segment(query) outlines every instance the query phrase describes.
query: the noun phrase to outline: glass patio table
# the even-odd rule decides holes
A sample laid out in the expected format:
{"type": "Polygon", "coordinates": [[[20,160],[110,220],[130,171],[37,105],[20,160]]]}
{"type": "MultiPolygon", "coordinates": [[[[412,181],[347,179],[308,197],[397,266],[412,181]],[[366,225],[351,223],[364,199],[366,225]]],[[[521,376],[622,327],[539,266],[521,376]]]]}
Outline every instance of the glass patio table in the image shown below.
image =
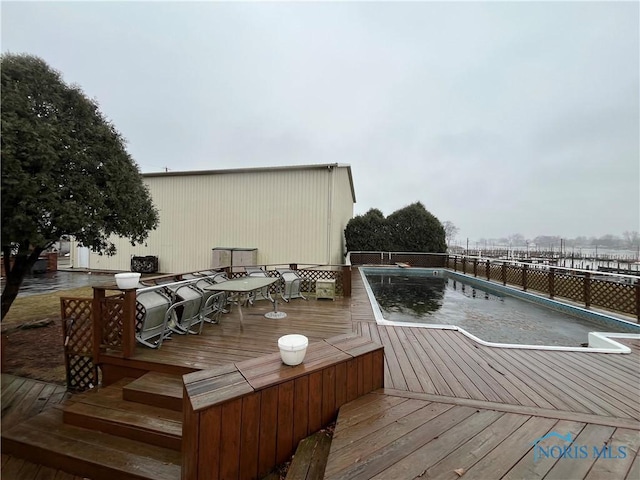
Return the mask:
{"type": "MultiPolygon", "coordinates": [[[[205,287],[206,290],[221,292],[234,293],[238,294],[238,309],[241,325],[243,324],[243,320],[242,303],[246,302],[252,292],[269,286],[280,280],[276,277],[250,277],[248,276],[222,282],[211,286],[205,287]]],[[[275,296],[274,304],[274,310],[265,314],[266,318],[283,318],[287,316],[286,313],[277,310],[277,296],[275,296]]]]}

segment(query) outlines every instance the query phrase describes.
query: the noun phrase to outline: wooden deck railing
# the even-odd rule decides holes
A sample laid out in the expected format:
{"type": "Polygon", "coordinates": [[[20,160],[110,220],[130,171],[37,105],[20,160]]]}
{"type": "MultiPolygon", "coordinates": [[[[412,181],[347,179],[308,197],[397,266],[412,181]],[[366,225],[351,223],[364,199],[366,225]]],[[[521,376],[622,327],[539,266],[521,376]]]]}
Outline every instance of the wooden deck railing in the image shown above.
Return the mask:
{"type": "Polygon", "coordinates": [[[448,255],[439,253],[401,252],[365,252],[359,251],[357,252],[349,252],[348,257],[350,265],[394,265],[397,263],[404,263],[415,267],[434,268],[445,268],[447,264],[448,255]]]}
{"type": "Polygon", "coordinates": [[[277,353],[211,370],[195,372],[184,376],[184,394],[182,448],[182,478],[209,480],[228,478],[249,479],[262,478],[275,466],[287,460],[293,453],[299,441],[331,422],[342,405],[383,386],[384,376],[384,358],[383,347],[357,335],[349,334],[310,344],[303,364],[293,367],[284,365],[277,353]]]}
{"type": "Polygon", "coordinates": [[[534,291],[547,295],[552,298],[560,297],[581,304],[586,308],[594,307],[601,308],[632,316],[640,321],[640,281],[627,275],[609,274],[595,271],[571,269],[568,268],[514,263],[510,261],[492,260],[449,255],[447,267],[455,271],[508,285],[520,287],[524,291],[534,291]]]}

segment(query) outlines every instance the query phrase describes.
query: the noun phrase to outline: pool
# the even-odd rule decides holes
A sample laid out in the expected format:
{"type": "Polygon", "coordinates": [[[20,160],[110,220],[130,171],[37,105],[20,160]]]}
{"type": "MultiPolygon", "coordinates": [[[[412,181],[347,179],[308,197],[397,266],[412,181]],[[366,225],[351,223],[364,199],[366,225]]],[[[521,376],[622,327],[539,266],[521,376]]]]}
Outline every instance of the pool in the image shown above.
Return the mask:
{"type": "Polygon", "coordinates": [[[475,337],[490,343],[543,346],[584,347],[589,341],[589,332],[611,332],[619,334],[640,334],[640,326],[614,317],[575,307],[500,285],[440,269],[361,268],[369,295],[375,297],[374,311],[382,318],[376,318],[383,323],[450,326],[456,326],[475,337]]]}

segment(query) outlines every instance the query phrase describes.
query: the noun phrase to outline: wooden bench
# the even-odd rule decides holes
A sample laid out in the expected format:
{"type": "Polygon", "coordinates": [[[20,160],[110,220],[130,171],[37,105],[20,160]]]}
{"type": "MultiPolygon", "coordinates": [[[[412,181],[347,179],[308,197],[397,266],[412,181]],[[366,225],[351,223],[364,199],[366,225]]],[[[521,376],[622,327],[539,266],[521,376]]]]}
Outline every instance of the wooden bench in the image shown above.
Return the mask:
{"type": "Polygon", "coordinates": [[[330,423],[342,405],[383,386],[384,372],[384,355],[382,346],[355,334],[348,334],[310,344],[303,363],[292,367],[283,364],[278,353],[210,370],[195,372],[184,376],[184,409],[182,459],[182,479],[209,479],[228,478],[251,479],[263,477],[275,466],[287,460],[301,440],[330,423]]]}

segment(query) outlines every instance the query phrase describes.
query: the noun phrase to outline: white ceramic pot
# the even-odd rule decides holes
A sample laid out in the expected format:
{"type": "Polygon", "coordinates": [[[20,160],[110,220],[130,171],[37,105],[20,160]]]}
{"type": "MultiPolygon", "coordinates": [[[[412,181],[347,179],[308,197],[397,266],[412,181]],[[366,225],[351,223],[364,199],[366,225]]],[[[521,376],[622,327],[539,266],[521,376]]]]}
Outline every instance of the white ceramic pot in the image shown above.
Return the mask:
{"type": "Polygon", "coordinates": [[[279,338],[278,345],[283,363],[292,366],[298,365],[303,362],[308,345],[308,340],[306,336],[298,334],[289,334],[279,338]]]}
{"type": "Polygon", "coordinates": [[[118,288],[123,289],[129,289],[136,288],[138,285],[141,273],[121,273],[115,274],[115,278],[118,288]]]}

